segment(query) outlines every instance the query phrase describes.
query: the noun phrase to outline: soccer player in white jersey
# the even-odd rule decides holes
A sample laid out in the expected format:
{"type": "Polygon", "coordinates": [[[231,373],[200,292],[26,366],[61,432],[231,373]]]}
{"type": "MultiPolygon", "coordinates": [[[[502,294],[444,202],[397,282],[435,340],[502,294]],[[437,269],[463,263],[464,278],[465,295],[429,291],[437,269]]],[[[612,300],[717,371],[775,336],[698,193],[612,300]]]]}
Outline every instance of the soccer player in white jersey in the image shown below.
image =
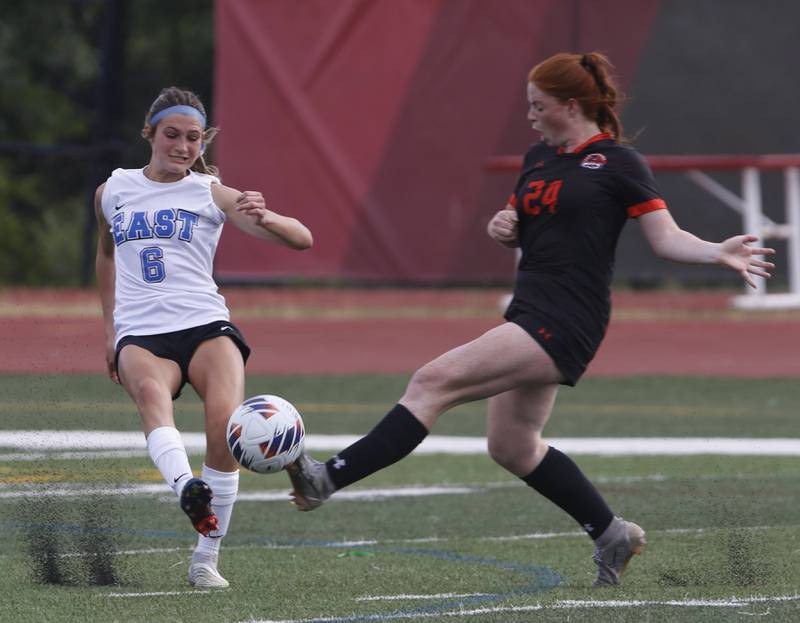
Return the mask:
{"type": "Polygon", "coordinates": [[[250,351],[242,334],[230,321],[229,311],[212,277],[213,257],[226,219],[253,236],[301,251],[312,247],[312,234],[299,220],[270,211],[260,191],[238,191],[220,184],[217,168],[206,165],[202,153],[217,131],[207,125],[204,106],[194,93],[171,86],[160,93],[147,112],[142,133],[151,146],[151,161],[142,169],[118,169],[96,190],[95,207],[99,228],[96,270],[105,326],[107,367],[111,380],[122,385],[134,401],[141,417],[149,454],[200,535],[189,568],[189,583],[198,587],[227,587],[228,583],[217,570],[220,540],[226,534],[238,488],[238,466],[227,448],[225,437],[228,418],[244,397],[244,366],[250,351]],[[204,402],[207,448],[200,478],[194,478],[173,414],[173,402],[188,381],[204,402]]]}

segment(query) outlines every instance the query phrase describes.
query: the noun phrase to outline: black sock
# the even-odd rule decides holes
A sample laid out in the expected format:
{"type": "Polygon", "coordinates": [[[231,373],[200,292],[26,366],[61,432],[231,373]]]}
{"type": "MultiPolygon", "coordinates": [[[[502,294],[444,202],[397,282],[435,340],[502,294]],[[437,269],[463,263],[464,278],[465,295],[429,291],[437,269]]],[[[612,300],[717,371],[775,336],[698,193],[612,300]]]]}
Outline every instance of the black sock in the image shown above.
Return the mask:
{"type": "Polygon", "coordinates": [[[404,406],[397,404],[388,413],[368,434],[345,449],[333,458],[326,462],[328,472],[337,489],[344,487],[398,461],[409,454],[421,443],[428,433],[424,425],[404,406]]]}
{"type": "Polygon", "coordinates": [[[598,538],[612,522],[614,515],[600,494],[570,458],[551,446],[541,462],[529,475],[522,477],[523,481],[573,517],[593,539],[598,538]]]}

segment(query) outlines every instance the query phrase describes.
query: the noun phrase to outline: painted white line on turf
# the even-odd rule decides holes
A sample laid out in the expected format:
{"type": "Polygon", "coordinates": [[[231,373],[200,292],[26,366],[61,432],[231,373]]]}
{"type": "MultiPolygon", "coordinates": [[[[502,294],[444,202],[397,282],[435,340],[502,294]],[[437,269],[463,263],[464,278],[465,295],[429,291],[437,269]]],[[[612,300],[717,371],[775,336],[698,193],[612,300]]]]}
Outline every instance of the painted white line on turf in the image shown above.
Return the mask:
{"type": "MultiPolygon", "coordinates": [[[[62,484],[57,487],[50,483],[44,484],[28,485],[8,491],[2,491],[9,486],[0,484],[0,498],[24,498],[54,496],[59,497],[114,496],[160,494],[163,502],[173,502],[176,498],[169,487],[165,484],[122,485],[113,487],[100,487],[77,483],[71,484],[62,484]]],[[[406,487],[360,489],[340,492],[331,501],[344,501],[348,500],[369,501],[401,497],[419,497],[441,495],[459,495],[483,492],[486,488],[463,486],[412,486],[406,487]]],[[[237,494],[237,502],[289,502],[288,482],[286,490],[243,493],[237,494]]]]}
{"type": "MultiPolygon", "coordinates": [[[[419,497],[439,495],[459,495],[482,492],[484,489],[480,487],[460,486],[435,486],[413,486],[348,490],[338,491],[335,498],[331,498],[330,502],[336,499],[345,500],[378,500],[397,497],[419,497]]],[[[266,492],[246,493],[237,495],[237,501],[286,501],[288,493],[284,492],[276,493],[266,492]]]]}
{"type": "MultiPolygon", "coordinates": [[[[553,438],[546,441],[566,453],[592,455],[668,455],[672,456],[713,454],[724,455],[740,455],[800,456],[800,438],[724,438],[720,437],[652,438],[630,437],[626,438],[553,438]]],[[[60,430],[0,430],[0,448],[24,449],[28,452],[96,450],[138,450],[146,455],[144,435],[139,432],[60,430]]],[[[414,452],[418,454],[485,454],[487,440],[483,437],[468,437],[431,435],[414,452]]],[[[312,451],[335,451],[354,443],[360,437],[353,435],[307,435],[306,448],[312,451]]],[[[187,451],[194,453],[203,452],[205,448],[205,435],[201,433],[181,433],[187,451]]]]}
{"type": "MultiPolygon", "coordinates": [[[[370,540],[317,542],[303,542],[282,544],[278,543],[253,543],[245,545],[226,545],[225,550],[263,549],[268,550],[288,550],[302,548],[319,548],[342,549],[353,547],[379,547],[413,545],[424,543],[447,543],[454,539],[446,537],[429,537],[426,538],[370,540]]],[[[479,537],[477,541],[493,541],[497,542],[562,538],[573,538],[585,540],[586,533],[578,530],[569,532],[555,532],[485,537],[479,537]]],[[[126,556],[160,554],[180,552],[192,553],[194,546],[185,547],[149,548],[130,550],[119,550],[109,553],[116,556],[126,556]]],[[[722,527],[711,528],[679,528],[660,530],[649,530],[647,535],[676,534],[689,534],[701,536],[731,529],[722,527]]],[[[768,530],[774,528],[789,528],[796,529],[800,526],[785,525],[783,526],[749,526],[744,529],[749,531],[768,530]]],[[[60,554],[61,558],[94,556],[89,553],[72,552],[60,554]]]]}
{"type": "Polygon", "coordinates": [[[147,456],[147,450],[107,450],[85,451],[55,452],[7,453],[0,453],[0,461],[18,462],[23,461],[66,460],[84,460],[118,458],[134,458],[147,456]]]}
{"type": "MultiPolygon", "coordinates": [[[[339,491],[335,498],[330,498],[327,502],[346,501],[375,501],[403,497],[420,497],[442,495],[460,495],[472,493],[478,493],[485,490],[479,487],[455,486],[435,486],[416,486],[389,488],[376,488],[339,491]]],[[[236,502],[286,502],[290,500],[288,488],[284,491],[271,491],[244,493],[237,494],[236,502]]],[[[174,496],[163,496],[160,501],[169,502],[174,500],[174,496]]]]}
{"type": "Polygon", "coordinates": [[[780,596],[755,596],[748,598],[713,599],[661,600],[566,600],[545,604],[539,603],[528,606],[501,606],[488,608],[451,610],[433,613],[425,612],[403,612],[360,616],[354,615],[339,617],[318,617],[306,619],[285,619],[281,620],[265,619],[251,619],[244,623],[307,623],[311,621],[315,623],[345,623],[364,620],[387,621],[402,619],[416,619],[438,617],[469,617],[490,614],[528,612],[548,610],[614,608],[630,608],[659,606],[713,608],[739,608],[755,604],[788,602],[800,600],[800,594],[780,596]]]}
{"type": "MultiPolygon", "coordinates": [[[[103,486],[94,486],[84,483],[59,483],[11,484],[0,483],[0,499],[30,498],[51,496],[60,497],[113,496],[145,495],[160,494],[159,501],[170,503],[176,499],[174,494],[165,483],[141,484],[122,484],[113,487],[103,486]]],[[[405,497],[420,497],[444,495],[460,495],[484,493],[490,490],[520,486],[518,482],[510,482],[471,486],[459,485],[404,486],[381,488],[366,488],[340,491],[328,502],[347,501],[377,501],[405,497]]],[[[288,485],[287,489],[255,492],[240,492],[237,496],[237,502],[285,502],[289,500],[288,485]]],[[[625,482],[631,482],[630,477],[626,477],[625,482]]]]}
{"type": "MultiPolygon", "coordinates": [[[[107,553],[116,556],[142,555],[180,552],[191,553],[194,547],[174,547],[172,548],[151,548],[136,550],[119,550],[107,553]]],[[[92,557],[97,554],[86,552],[69,552],[60,554],[59,555],[60,558],[77,558],[92,557]]]]}
{"type": "Polygon", "coordinates": [[[63,484],[58,488],[50,484],[40,484],[22,489],[7,491],[0,491],[0,499],[7,498],[29,498],[53,496],[58,497],[114,496],[123,496],[147,494],[162,494],[170,488],[165,484],[122,485],[111,487],[95,487],[83,485],[71,485],[63,484]]]}
{"type": "Polygon", "coordinates": [[[483,537],[478,540],[487,541],[491,541],[506,542],[522,540],[529,540],[548,539],[565,537],[584,536],[587,534],[582,531],[570,531],[572,532],[534,533],[529,534],[489,537],[483,537]]]}
{"type": "Polygon", "coordinates": [[[109,593],[101,596],[118,598],[139,597],[149,597],[166,596],[208,594],[215,592],[208,590],[188,590],[186,591],[175,591],[153,592],[129,593],[109,593]]]}
{"type": "Polygon", "coordinates": [[[438,594],[407,594],[391,595],[369,596],[356,598],[355,601],[360,602],[383,601],[425,600],[436,599],[443,599],[486,596],[490,594],[484,593],[466,593],[462,594],[454,593],[440,593],[438,594]]]}

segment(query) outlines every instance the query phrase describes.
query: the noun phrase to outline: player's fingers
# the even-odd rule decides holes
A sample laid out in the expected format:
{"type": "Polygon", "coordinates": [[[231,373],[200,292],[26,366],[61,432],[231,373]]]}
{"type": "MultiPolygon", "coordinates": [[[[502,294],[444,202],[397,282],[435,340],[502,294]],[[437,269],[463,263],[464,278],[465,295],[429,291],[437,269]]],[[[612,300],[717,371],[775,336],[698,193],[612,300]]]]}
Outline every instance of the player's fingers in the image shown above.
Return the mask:
{"type": "Polygon", "coordinates": [[[501,237],[508,237],[513,231],[513,229],[499,224],[492,229],[492,233],[496,236],[501,237]]]}
{"type": "Polygon", "coordinates": [[[516,219],[511,216],[516,217],[516,213],[506,212],[499,215],[496,221],[498,227],[512,228],[515,227],[517,222],[516,219]]]}
{"type": "Polygon", "coordinates": [[[117,370],[115,365],[113,361],[107,361],[107,367],[109,376],[112,381],[117,384],[121,384],[117,370]]]}
{"type": "Polygon", "coordinates": [[[263,202],[263,196],[260,192],[256,191],[244,191],[240,197],[242,201],[260,202],[263,202]]]}
{"type": "Polygon", "coordinates": [[[260,194],[252,191],[245,191],[240,194],[237,198],[237,203],[245,203],[254,201],[260,194]]]}
{"type": "Polygon", "coordinates": [[[236,210],[241,211],[249,212],[255,210],[264,210],[266,205],[262,202],[251,201],[247,201],[236,205],[236,210]]]}
{"type": "Polygon", "coordinates": [[[752,267],[752,266],[748,268],[748,272],[751,274],[756,275],[762,277],[768,278],[772,275],[768,272],[760,269],[761,268],[752,267]]]}

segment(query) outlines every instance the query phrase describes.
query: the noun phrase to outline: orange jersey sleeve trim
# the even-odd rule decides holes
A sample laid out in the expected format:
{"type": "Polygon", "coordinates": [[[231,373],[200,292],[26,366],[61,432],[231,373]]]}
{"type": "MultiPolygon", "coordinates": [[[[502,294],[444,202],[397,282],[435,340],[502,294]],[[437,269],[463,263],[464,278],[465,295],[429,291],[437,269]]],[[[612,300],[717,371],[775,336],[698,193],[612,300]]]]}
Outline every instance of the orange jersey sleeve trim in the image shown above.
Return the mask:
{"type": "Polygon", "coordinates": [[[517,198],[515,194],[511,194],[507,202],[509,204],[513,207],[516,207],[517,202],[517,198]]]}
{"type": "Polygon", "coordinates": [[[627,209],[629,217],[634,218],[653,211],[661,209],[667,209],[666,202],[662,199],[653,199],[628,207],[627,209]]]}

